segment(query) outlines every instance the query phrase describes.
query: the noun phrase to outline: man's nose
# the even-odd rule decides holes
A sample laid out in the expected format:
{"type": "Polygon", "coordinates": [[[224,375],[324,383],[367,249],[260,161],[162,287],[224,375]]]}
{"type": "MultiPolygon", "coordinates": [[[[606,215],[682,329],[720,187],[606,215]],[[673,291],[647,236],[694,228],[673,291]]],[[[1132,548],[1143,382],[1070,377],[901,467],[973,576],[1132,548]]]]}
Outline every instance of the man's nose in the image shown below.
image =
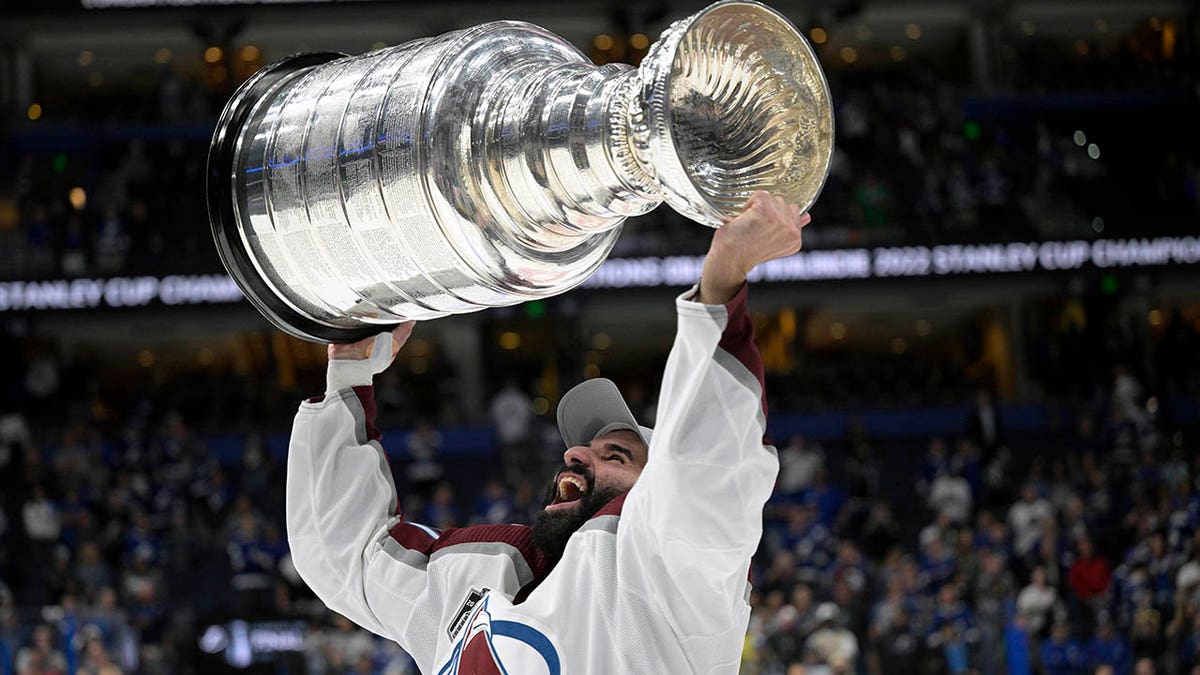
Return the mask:
{"type": "Polygon", "coordinates": [[[580,445],[569,448],[564,452],[564,464],[568,466],[579,464],[589,468],[592,464],[591,448],[587,446],[580,445]]]}

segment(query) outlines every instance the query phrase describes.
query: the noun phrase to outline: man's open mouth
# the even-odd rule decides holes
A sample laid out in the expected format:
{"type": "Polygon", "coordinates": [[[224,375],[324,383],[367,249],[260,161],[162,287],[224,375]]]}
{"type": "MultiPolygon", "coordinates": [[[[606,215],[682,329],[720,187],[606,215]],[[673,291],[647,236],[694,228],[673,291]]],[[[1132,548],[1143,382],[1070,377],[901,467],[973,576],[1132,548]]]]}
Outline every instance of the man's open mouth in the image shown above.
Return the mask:
{"type": "Polygon", "coordinates": [[[548,505],[547,509],[565,508],[569,505],[579,501],[588,494],[588,482],[584,477],[574,473],[565,472],[558,475],[556,480],[557,490],[554,500],[548,505]]]}

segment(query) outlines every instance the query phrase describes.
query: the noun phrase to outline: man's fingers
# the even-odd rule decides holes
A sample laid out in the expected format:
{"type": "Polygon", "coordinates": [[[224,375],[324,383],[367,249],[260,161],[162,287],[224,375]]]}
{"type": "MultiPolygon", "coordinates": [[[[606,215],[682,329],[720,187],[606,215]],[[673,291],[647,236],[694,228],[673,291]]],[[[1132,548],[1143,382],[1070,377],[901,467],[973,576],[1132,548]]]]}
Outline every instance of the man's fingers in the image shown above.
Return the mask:
{"type": "MultiPolygon", "coordinates": [[[[379,334],[351,344],[329,344],[327,350],[328,358],[332,360],[361,360],[370,358],[374,351],[375,345],[379,343],[379,334]]],[[[410,337],[415,327],[416,321],[407,321],[400,324],[390,331],[391,354],[389,358],[394,358],[400,349],[410,337]]]]}
{"type": "MultiPolygon", "coordinates": [[[[793,220],[800,218],[807,214],[802,214],[798,205],[793,204],[787,201],[786,197],[763,191],[754,191],[747,200],[743,209],[743,213],[758,209],[764,209],[776,218],[787,218],[793,220]]],[[[723,219],[725,223],[733,219],[723,219]]],[[[801,226],[809,221],[805,220],[801,226]]]]}
{"type": "Polygon", "coordinates": [[[767,208],[771,208],[774,197],[768,192],[759,190],[752,192],[750,196],[747,200],[743,210],[743,213],[758,209],[767,208]]]}
{"type": "Polygon", "coordinates": [[[404,345],[410,337],[415,329],[416,321],[411,320],[399,324],[392,332],[392,356],[394,357],[404,345]]]}
{"type": "Polygon", "coordinates": [[[404,339],[411,335],[417,322],[414,320],[410,320],[398,324],[392,331],[394,339],[400,340],[404,339]]]}
{"type": "MultiPolygon", "coordinates": [[[[416,324],[416,320],[410,320],[397,325],[391,332],[391,357],[394,358],[412,334],[416,324]]],[[[372,343],[368,346],[367,353],[368,357],[372,354],[374,346],[377,342],[372,338],[372,343]]]]}
{"type": "Polygon", "coordinates": [[[373,336],[356,342],[348,344],[330,344],[327,349],[328,358],[340,360],[357,360],[369,357],[371,347],[374,343],[375,337],[373,336]]]}
{"type": "Polygon", "coordinates": [[[762,191],[754,191],[750,195],[745,204],[742,214],[745,218],[723,219],[726,224],[735,221],[742,222],[747,229],[766,235],[772,243],[763,240],[759,245],[765,245],[764,251],[773,248],[775,252],[764,259],[771,259],[796,254],[802,247],[801,230],[811,221],[811,217],[807,212],[802,212],[799,206],[788,201],[786,197],[762,191]]]}

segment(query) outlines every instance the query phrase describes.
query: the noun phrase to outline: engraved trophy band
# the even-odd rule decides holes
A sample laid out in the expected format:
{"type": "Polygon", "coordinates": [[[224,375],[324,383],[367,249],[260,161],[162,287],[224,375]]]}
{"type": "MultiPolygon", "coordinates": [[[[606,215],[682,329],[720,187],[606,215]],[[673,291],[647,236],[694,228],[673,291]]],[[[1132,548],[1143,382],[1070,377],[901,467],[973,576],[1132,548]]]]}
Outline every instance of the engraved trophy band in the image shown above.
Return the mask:
{"type": "Polygon", "coordinates": [[[541,27],[502,20],[357,56],[329,53],[300,54],[263,68],[238,89],[220,117],[209,152],[207,196],[214,237],[224,265],[256,308],[277,327],[296,337],[319,342],[349,342],[367,337],[398,323],[509,305],[563,293],[586,280],[608,256],[626,218],[648,212],[663,202],[696,222],[718,228],[757,189],[779,194],[806,210],[816,199],[828,173],[833,145],[833,114],[827,82],[812,49],[793,24],[773,9],[751,0],[727,0],[670,25],[637,68],[618,63],[595,67],[577,48],[541,27]]]}

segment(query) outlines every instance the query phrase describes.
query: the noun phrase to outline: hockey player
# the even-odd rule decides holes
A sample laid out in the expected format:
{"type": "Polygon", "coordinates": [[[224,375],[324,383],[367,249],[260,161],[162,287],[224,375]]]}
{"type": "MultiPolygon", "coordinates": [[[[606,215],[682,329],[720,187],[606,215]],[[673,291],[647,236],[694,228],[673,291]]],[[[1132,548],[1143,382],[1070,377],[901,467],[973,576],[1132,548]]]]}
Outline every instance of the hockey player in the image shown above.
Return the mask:
{"type": "Polygon", "coordinates": [[[425,675],[587,675],[737,673],[750,612],[748,568],[761,536],[762,510],[779,471],[775,449],[763,444],[766,411],[762,367],[747,309],[746,275],[759,263],[797,253],[808,216],[780,198],[759,192],[748,200],[742,213],[715,232],[698,285],[676,299],[677,335],[665,368],[654,429],[639,425],[611,382],[594,378],[565,394],[556,415],[567,448],[545,507],[532,525],[485,525],[437,531],[397,511],[397,496],[375,424],[372,377],[387,367],[413,330],[412,322],[355,345],[330,345],[326,395],[302,404],[296,417],[289,452],[287,483],[287,533],[297,571],[328,607],[407,649],[425,675]]]}

